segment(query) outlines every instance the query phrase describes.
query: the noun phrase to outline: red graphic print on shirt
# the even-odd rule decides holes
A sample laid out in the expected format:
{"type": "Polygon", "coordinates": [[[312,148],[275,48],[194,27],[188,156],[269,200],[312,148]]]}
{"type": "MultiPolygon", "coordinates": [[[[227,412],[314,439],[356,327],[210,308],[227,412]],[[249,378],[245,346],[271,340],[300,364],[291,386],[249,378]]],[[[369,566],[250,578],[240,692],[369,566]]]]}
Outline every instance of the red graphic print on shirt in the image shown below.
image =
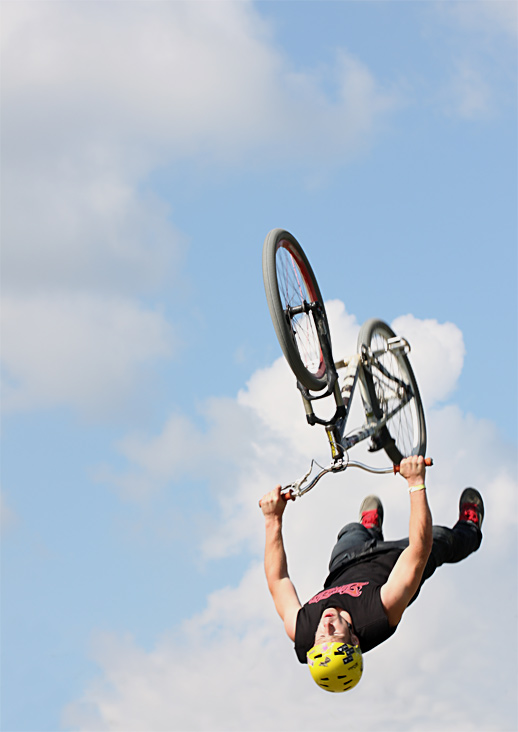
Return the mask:
{"type": "Polygon", "coordinates": [[[363,586],[370,584],[367,582],[357,582],[349,584],[330,588],[319,593],[310,600],[308,604],[312,604],[328,598],[335,594],[346,594],[355,597],[361,596],[363,586]]]}

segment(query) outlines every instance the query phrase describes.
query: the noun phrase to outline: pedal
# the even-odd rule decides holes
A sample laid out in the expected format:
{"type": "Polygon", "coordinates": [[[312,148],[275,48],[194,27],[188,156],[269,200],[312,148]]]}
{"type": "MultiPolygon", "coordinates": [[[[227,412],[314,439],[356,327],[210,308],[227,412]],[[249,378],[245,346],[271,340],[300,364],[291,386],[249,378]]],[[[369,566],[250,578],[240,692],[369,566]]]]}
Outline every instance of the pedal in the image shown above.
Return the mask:
{"type": "Polygon", "coordinates": [[[404,337],[396,336],[387,340],[387,351],[396,351],[403,350],[405,355],[409,353],[411,349],[409,344],[404,337]]]}

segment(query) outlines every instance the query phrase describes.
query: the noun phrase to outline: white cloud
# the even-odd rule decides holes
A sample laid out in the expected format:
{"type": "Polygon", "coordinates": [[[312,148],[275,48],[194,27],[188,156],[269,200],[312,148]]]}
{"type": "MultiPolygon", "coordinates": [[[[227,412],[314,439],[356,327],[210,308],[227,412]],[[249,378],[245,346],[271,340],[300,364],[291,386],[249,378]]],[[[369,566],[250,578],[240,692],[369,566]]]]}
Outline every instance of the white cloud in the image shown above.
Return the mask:
{"type": "MultiPolygon", "coordinates": [[[[236,401],[214,399],[208,412],[207,431],[173,418],[157,439],[129,438],[122,444],[126,457],[144,471],[172,478],[180,468],[183,478],[205,472],[221,510],[205,530],[205,556],[214,558],[233,552],[248,553],[250,564],[239,584],[223,588],[208,596],[206,608],[157,641],[154,650],[143,650],[134,640],[113,635],[95,637],[92,654],[99,666],[99,675],[64,712],[64,725],[79,730],[343,730],[345,713],[356,730],[510,730],[517,724],[513,692],[517,672],[515,656],[506,651],[516,643],[516,583],[515,570],[517,497],[516,456],[512,446],[504,444],[493,424],[462,413],[455,405],[432,408],[427,412],[431,452],[436,462],[426,476],[435,523],[452,526],[458,515],[458,498],[464,485],[477,485],[486,500],[484,539],[480,551],[461,564],[443,567],[427,582],[416,604],[409,609],[394,638],[367,655],[363,681],[348,698],[324,696],[298,662],[270,600],[262,570],[263,522],[256,500],[281,477],[300,475],[312,453],[302,433],[318,434],[304,423],[302,408],[292,400],[293,382],[277,363],[253,376],[236,401]],[[211,467],[194,465],[189,442],[194,436],[198,454],[206,456],[211,467]],[[219,450],[223,450],[222,470],[214,472],[219,450]],[[472,694],[483,678],[484,694],[472,694]]],[[[408,496],[400,477],[368,475],[351,469],[341,476],[328,476],[309,494],[286,508],[284,532],[291,575],[303,601],[321,587],[336,534],[343,524],[356,518],[359,504],[366,493],[377,492],[385,504],[385,537],[395,539],[408,533],[408,496]]],[[[456,381],[446,371],[461,371],[463,350],[462,337],[455,326],[405,317],[395,322],[412,332],[419,380],[422,370],[431,396],[442,400],[456,381]],[[448,366],[438,370],[434,365],[443,358],[448,366]]],[[[334,326],[344,325],[344,347],[349,351],[358,327],[338,301],[329,307],[334,326]]],[[[185,601],[182,588],[171,587],[172,602],[185,601]]],[[[388,462],[379,453],[364,462],[388,462]]]]}
{"type": "Polygon", "coordinates": [[[462,333],[455,324],[447,322],[441,324],[432,319],[420,320],[411,315],[397,317],[391,324],[394,331],[407,339],[411,346],[410,361],[416,377],[423,402],[426,410],[450,397],[455,389],[463,366],[465,350],[462,333]]]}
{"type": "MultiPolygon", "coordinates": [[[[326,143],[329,154],[336,142],[341,150],[364,135],[376,116],[394,102],[389,94],[382,93],[366,66],[343,51],[337,58],[335,74],[339,91],[336,102],[324,95],[317,76],[295,72],[273,41],[272,32],[251,2],[211,2],[207,3],[73,4],[58,6],[50,2],[34,9],[34,16],[14,4],[5,10],[6,102],[11,111],[6,119],[14,124],[39,102],[39,93],[46,93],[49,106],[35,118],[45,127],[54,126],[51,144],[58,142],[60,148],[76,143],[77,137],[109,142],[117,150],[145,137],[146,151],[139,149],[124,162],[139,163],[139,156],[162,154],[164,150],[182,157],[200,150],[211,155],[233,156],[237,150],[258,144],[270,144],[280,137],[277,153],[287,144],[295,131],[291,122],[296,114],[298,134],[312,135],[317,127],[333,131],[334,139],[326,143]]],[[[19,146],[27,131],[33,136],[36,130],[24,126],[19,146]]]]}
{"type": "Polygon", "coordinates": [[[515,40],[518,36],[518,9],[515,0],[478,0],[474,2],[462,2],[439,3],[440,11],[450,17],[463,28],[468,31],[481,33],[485,35],[492,35],[500,39],[507,37],[515,40]]]}
{"type": "Polygon", "coordinates": [[[286,159],[325,167],[354,152],[369,139],[382,115],[395,103],[392,96],[380,89],[367,67],[344,52],[336,59],[336,97],[323,93],[323,81],[316,75],[298,73],[276,45],[270,30],[251,2],[157,3],[9,3],[2,9],[2,134],[3,138],[2,177],[3,292],[6,300],[4,366],[8,379],[4,403],[11,408],[68,404],[83,410],[116,403],[127,393],[141,363],[170,354],[168,329],[161,315],[115,297],[150,295],[167,279],[173,291],[186,286],[178,276],[185,239],[170,222],[175,210],[147,192],[143,183],[155,169],[186,159],[237,165],[254,161],[286,159]],[[119,330],[126,317],[131,323],[126,331],[119,330]]]}
{"type": "Polygon", "coordinates": [[[486,116],[492,113],[494,106],[493,92],[490,85],[482,73],[469,60],[458,61],[454,66],[452,76],[442,95],[446,111],[451,114],[468,120],[486,116]]]}
{"type": "Polygon", "coordinates": [[[171,356],[174,342],[172,330],[160,312],[145,309],[124,298],[92,296],[88,294],[46,295],[22,298],[4,297],[2,304],[2,354],[4,374],[3,393],[3,405],[6,410],[24,410],[57,405],[71,405],[88,415],[110,414],[114,409],[124,409],[124,402],[130,396],[143,370],[157,359],[171,356]]]}
{"type": "Polygon", "coordinates": [[[181,250],[185,248],[185,241],[169,222],[167,206],[153,196],[138,196],[133,186],[103,164],[91,167],[79,154],[74,162],[50,161],[41,168],[35,166],[32,170],[6,169],[3,176],[3,238],[2,275],[3,291],[12,293],[85,289],[96,292],[129,294],[150,292],[160,284],[167,273],[176,284],[181,250]]]}
{"type": "Polygon", "coordinates": [[[325,167],[358,150],[370,138],[381,116],[394,105],[394,97],[380,89],[369,70],[359,60],[341,52],[331,73],[336,76],[337,98],[324,94],[322,78],[296,72],[273,40],[271,32],[251,2],[157,3],[60,3],[8,3],[2,11],[3,81],[2,126],[4,286],[24,288],[64,286],[139,292],[158,283],[185,245],[169,223],[170,209],[142,192],[141,182],[156,168],[172,165],[180,159],[198,160],[201,165],[216,160],[224,165],[288,159],[325,167]]]}
{"type": "MultiPolygon", "coordinates": [[[[54,128],[50,143],[69,150],[79,138],[108,143],[117,151],[125,150],[130,158],[123,161],[127,169],[142,162],[139,156],[157,156],[164,143],[172,144],[178,155],[190,154],[212,138],[221,143],[227,136],[224,129],[229,122],[235,135],[259,113],[265,82],[275,74],[275,56],[262,41],[261,24],[249,3],[212,3],[72,4],[57,6],[52,3],[39,4],[32,15],[15,4],[5,9],[4,20],[7,30],[4,46],[7,62],[5,84],[6,101],[13,106],[7,120],[14,122],[39,102],[39,92],[47,94],[48,107],[35,118],[46,128],[54,128]],[[146,151],[138,149],[132,155],[129,144],[146,137],[146,151]]],[[[36,131],[32,126],[21,129],[33,137],[36,131]]]]}
{"type": "Polygon", "coordinates": [[[433,28],[438,20],[445,24],[449,32],[448,44],[446,52],[449,56],[447,63],[448,77],[438,94],[433,96],[434,102],[449,116],[460,117],[463,121],[486,120],[499,114],[506,105],[514,108],[516,99],[515,63],[516,55],[516,41],[518,37],[518,5],[512,0],[478,0],[471,2],[456,1],[430,3],[429,7],[433,22],[428,25],[433,28]]]}

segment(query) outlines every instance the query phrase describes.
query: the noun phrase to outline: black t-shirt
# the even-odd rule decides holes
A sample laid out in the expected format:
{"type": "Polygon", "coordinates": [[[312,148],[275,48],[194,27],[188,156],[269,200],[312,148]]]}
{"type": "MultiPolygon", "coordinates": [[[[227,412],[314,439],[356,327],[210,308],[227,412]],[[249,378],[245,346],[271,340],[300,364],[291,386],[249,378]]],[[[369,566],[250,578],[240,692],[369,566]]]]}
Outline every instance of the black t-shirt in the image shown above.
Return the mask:
{"type": "Polygon", "coordinates": [[[359,639],[362,652],[367,652],[387,639],[395,632],[397,626],[391,628],[380,599],[380,589],[386,582],[403,549],[396,548],[386,552],[372,555],[334,575],[330,583],[326,582],[326,587],[312,598],[299,610],[296,623],[295,642],[295,650],[300,663],[307,663],[306,654],[314,644],[316,631],[323,612],[327,609],[333,607],[344,609],[350,614],[354,630],[359,639]]]}

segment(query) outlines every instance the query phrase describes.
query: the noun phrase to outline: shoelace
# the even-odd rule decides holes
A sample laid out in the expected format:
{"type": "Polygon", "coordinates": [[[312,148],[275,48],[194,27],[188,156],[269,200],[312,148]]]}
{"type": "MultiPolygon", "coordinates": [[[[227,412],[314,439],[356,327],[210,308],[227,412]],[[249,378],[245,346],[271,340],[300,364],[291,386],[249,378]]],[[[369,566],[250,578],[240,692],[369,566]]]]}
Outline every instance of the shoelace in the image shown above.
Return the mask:
{"type": "Polygon", "coordinates": [[[470,521],[477,524],[479,523],[479,517],[478,508],[476,504],[472,503],[466,503],[461,506],[459,520],[464,521],[470,521]]]}
{"type": "Polygon", "coordinates": [[[378,509],[366,511],[362,512],[362,517],[361,522],[364,527],[368,528],[377,527],[379,528],[379,520],[378,509]]]}

